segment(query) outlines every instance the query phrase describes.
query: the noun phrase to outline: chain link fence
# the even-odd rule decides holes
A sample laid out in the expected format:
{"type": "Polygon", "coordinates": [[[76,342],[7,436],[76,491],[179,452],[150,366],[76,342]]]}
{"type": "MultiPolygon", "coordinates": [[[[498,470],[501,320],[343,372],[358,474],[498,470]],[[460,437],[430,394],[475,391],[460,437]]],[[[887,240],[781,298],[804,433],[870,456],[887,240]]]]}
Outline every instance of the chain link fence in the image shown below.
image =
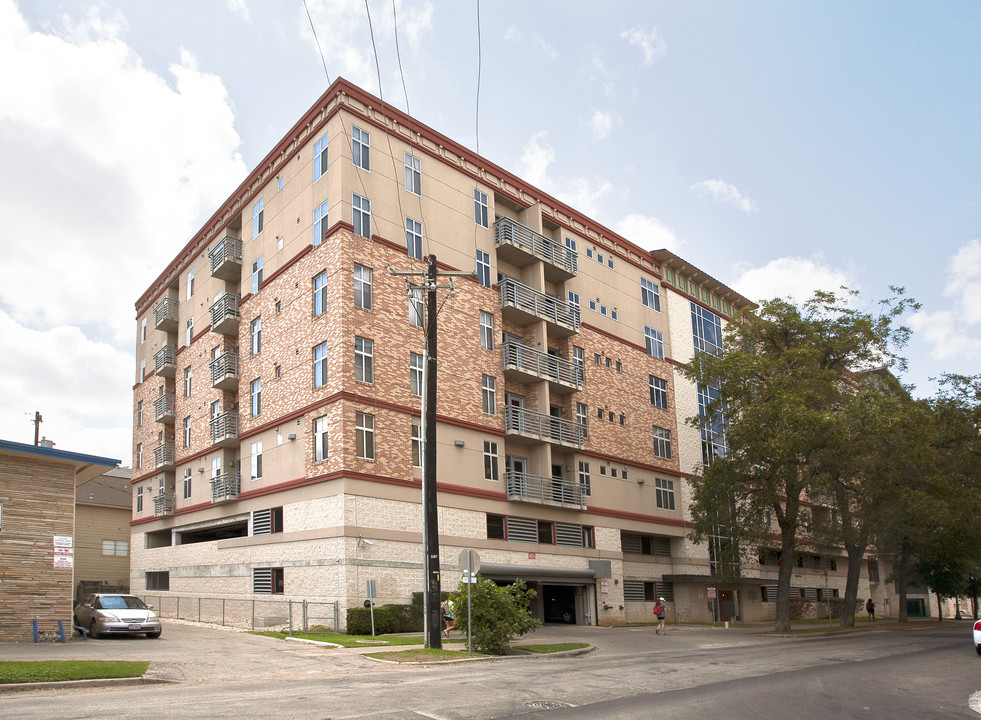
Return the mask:
{"type": "Polygon", "coordinates": [[[153,606],[156,613],[165,619],[174,619],[205,623],[250,630],[261,630],[294,633],[301,632],[340,632],[339,613],[339,602],[333,602],[281,599],[240,599],[189,597],[145,594],[140,596],[145,603],[153,606]]]}

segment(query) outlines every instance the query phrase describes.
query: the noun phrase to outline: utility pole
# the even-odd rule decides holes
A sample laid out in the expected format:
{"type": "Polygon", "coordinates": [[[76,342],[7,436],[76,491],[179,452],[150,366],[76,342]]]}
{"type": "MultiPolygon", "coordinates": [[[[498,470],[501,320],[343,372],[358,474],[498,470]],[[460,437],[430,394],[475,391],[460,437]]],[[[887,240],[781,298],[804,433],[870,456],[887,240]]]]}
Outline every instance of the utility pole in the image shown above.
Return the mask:
{"type": "Polygon", "coordinates": [[[34,445],[37,446],[39,445],[39,430],[40,424],[43,419],[39,411],[35,411],[33,421],[35,428],[34,445]]]}
{"type": "Polygon", "coordinates": [[[421,285],[413,285],[407,278],[406,285],[410,298],[415,290],[426,290],[426,300],[424,320],[426,344],[424,356],[425,391],[423,401],[423,437],[424,441],[422,486],[423,504],[423,565],[424,581],[423,594],[425,647],[442,649],[442,619],[440,609],[441,584],[440,575],[436,475],[437,343],[437,289],[449,289],[452,297],[455,293],[453,277],[474,277],[476,272],[450,271],[438,272],[435,255],[430,253],[427,257],[427,271],[402,271],[390,269],[392,275],[417,276],[422,280],[421,285]],[[440,276],[449,278],[449,285],[439,285],[438,280],[440,276]]]}

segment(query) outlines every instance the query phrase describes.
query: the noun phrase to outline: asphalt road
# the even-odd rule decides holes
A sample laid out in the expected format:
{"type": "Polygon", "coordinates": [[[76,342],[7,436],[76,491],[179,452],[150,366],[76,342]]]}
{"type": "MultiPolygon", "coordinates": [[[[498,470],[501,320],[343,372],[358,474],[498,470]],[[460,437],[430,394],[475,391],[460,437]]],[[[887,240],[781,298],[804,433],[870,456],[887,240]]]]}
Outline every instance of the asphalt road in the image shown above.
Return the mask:
{"type": "Polygon", "coordinates": [[[160,639],[116,638],[67,644],[0,644],[0,659],[85,658],[152,660],[150,677],[166,683],[134,686],[88,687],[0,694],[0,718],[36,719],[165,717],[178,720],[208,718],[396,719],[473,720],[512,717],[543,718],[637,718],[816,719],[978,718],[969,706],[971,695],[981,689],[981,661],[970,642],[970,622],[919,623],[896,629],[879,628],[853,635],[775,637],[743,630],[675,627],[664,637],[655,636],[652,628],[603,628],[548,625],[531,639],[537,642],[584,640],[596,646],[592,653],[571,657],[525,657],[456,664],[400,666],[373,661],[351,650],[333,650],[201,627],[169,623],[160,639]]]}

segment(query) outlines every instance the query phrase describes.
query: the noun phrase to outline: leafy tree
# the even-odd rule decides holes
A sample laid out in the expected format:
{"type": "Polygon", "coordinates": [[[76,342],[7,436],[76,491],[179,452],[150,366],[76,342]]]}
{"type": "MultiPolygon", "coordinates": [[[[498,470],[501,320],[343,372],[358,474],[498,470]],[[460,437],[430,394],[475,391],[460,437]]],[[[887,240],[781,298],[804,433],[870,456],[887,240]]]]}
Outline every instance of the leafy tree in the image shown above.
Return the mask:
{"type": "MultiPolygon", "coordinates": [[[[495,655],[504,655],[508,653],[511,641],[515,638],[539,628],[542,622],[532,617],[530,610],[532,600],[537,594],[535,590],[528,588],[523,580],[518,579],[512,585],[500,586],[489,579],[478,575],[476,583],[470,585],[470,612],[472,620],[472,644],[474,650],[495,655]]],[[[450,598],[454,604],[454,618],[457,629],[467,634],[467,584],[461,582],[457,590],[450,598]]]]}
{"type": "Polygon", "coordinates": [[[895,319],[915,305],[900,288],[892,288],[895,296],[882,302],[878,314],[853,309],[858,293],[817,292],[799,307],[787,299],[764,301],[755,317],[727,325],[724,354],[699,353],[681,371],[689,379],[713,392],[705,415],[689,421],[704,431],[714,432],[721,414],[728,418],[725,452],[705,462],[702,480],[693,484],[693,539],[697,542],[723,533],[734,540],[745,555],[772,544],[776,533],[780,557],[776,604],[776,631],[790,631],[789,593],[794,565],[794,554],[811,518],[803,510],[808,493],[828,492],[841,464],[838,412],[855,390],[848,380],[850,372],[905,364],[894,352],[908,340],[909,329],[892,325],[895,319]]]}

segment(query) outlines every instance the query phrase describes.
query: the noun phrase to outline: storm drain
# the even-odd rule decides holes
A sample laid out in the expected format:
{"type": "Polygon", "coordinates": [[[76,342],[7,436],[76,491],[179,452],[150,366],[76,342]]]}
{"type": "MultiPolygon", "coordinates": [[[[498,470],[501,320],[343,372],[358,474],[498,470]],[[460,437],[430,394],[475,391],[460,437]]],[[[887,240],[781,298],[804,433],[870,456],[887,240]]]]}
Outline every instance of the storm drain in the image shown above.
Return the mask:
{"type": "Polygon", "coordinates": [[[536,709],[545,710],[563,708],[569,708],[573,706],[571,704],[555,701],[540,700],[536,701],[525,702],[525,706],[532,709],[536,709]]]}

